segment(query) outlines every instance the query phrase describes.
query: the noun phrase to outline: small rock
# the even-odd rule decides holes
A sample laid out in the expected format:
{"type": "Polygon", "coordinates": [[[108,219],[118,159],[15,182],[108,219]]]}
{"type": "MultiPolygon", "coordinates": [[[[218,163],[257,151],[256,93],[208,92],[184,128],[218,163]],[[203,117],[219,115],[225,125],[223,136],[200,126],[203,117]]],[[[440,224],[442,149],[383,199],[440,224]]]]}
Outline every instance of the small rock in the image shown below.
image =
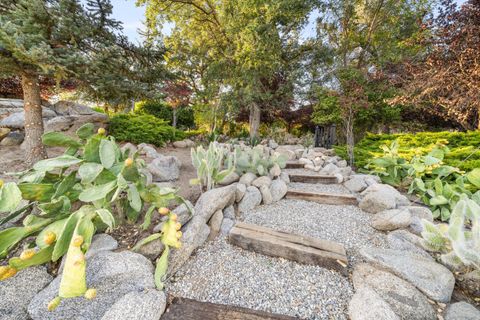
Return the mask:
{"type": "Polygon", "coordinates": [[[173,146],[176,148],[187,148],[187,143],[184,141],[175,141],[174,143],[173,141],[173,146]]]}
{"type": "Polygon", "coordinates": [[[332,175],[337,172],[338,172],[339,168],[334,164],[333,163],[329,163],[324,167],[323,168],[319,173],[322,175],[332,175]]]}
{"type": "Polygon", "coordinates": [[[348,166],[348,164],[346,160],[342,160],[338,161],[336,165],[338,166],[336,167],[343,168],[344,168],[348,166]]]}
{"type": "Polygon", "coordinates": [[[354,175],[352,178],[344,182],[344,184],[343,184],[346,188],[352,192],[357,192],[357,193],[361,192],[367,188],[368,186],[363,177],[354,175]]]}
{"type": "Polygon", "coordinates": [[[58,116],[46,121],[44,131],[47,132],[57,132],[66,131],[72,127],[74,121],[74,117],[64,116],[58,116]]]}
{"type": "Polygon", "coordinates": [[[418,235],[420,235],[423,230],[423,226],[421,220],[424,219],[428,221],[433,222],[433,215],[430,209],[426,207],[418,206],[407,206],[409,207],[405,207],[411,212],[412,218],[410,226],[410,230],[414,233],[418,235]]]}
{"type": "Polygon", "coordinates": [[[269,172],[271,176],[276,177],[278,177],[281,173],[281,169],[279,165],[278,164],[274,164],[270,170],[269,172]]]}
{"type": "Polygon", "coordinates": [[[217,210],[212,216],[208,224],[210,227],[210,233],[207,240],[210,241],[216,238],[220,232],[221,226],[224,216],[222,210],[217,210]]]}
{"type": "Polygon", "coordinates": [[[224,218],[228,218],[234,220],[236,219],[235,214],[235,209],[233,205],[229,205],[231,206],[226,207],[223,211],[224,218]]]}
{"type": "Polygon", "coordinates": [[[480,270],[474,270],[463,275],[461,281],[458,281],[458,286],[464,290],[464,291],[469,293],[472,296],[476,297],[480,297],[480,270]]]}
{"type": "Polygon", "coordinates": [[[226,186],[224,185],[229,185],[236,182],[240,179],[240,176],[235,172],[233,172],[231,173],[221,180],[218,184],[221,185],[226,186]]]}
{"type": "Polygon", "coordinates": [[[264,185],[261,185],[259,189],[262,195],[262,203],[266,205],[270,204],[273,202],[272,195],[268,186],[264,185]]]}
{"type": "Polygon", "coordinates": [[[7,134],[7,136],[2,139],[0,143],[0,146],[14,146],[19,145],[23,142],[24,138],[24,134],[20,132],[11,132],[7,134]]]}
{"type": "Polygon", "coordinates": [[[0,140],[1,140],[8,135],[11,131],[9,128],[0,128],[0,140]]]}
{"type": "Polygon", "coordinates": [[[453,304],[448,307],[445,316],[445,320],[480,320],[480,311],[473,306],[465,302],[458,302],[453,304]]]}
{"type": "Polygon", "coordinates": [[[264,186],[268,187],[271,185],[272,181],[270,177],[266,176],[262,176],[254,180],[251,185],[256,187],[259,188],[262,186],[264,186]]]}
{"type": "Polygon", "coordinates": [[[370,320],[374,319],[383,320],[400,320],[400,319],[386,302],[373,290],[368,287],[361,287],[353,296],[349,304],[348,309],[348,314],[351,320],[370,320]]]}
{"type": "Polygon", "coordinates": [[[139,154],[141,155],[145,155],[148,158],[154,159],[160,156],[154,147],[147,144],[141,143],[143,144],[138,145],[139,154]]]}
{"type": "Polygon", "coordinates": [[[239,183],[243,184],[248,187],[248,185],[249,187],[256,178],[257,180],[257,176],[254,174],[250,172],[248,172],[241,176],[239,183]]]}
{"type": "Polygon", "coordinates": [[[222,222],[222,224],[220,230],[220,234],[223,235],[228,235],[230,231],[235,224],[235,221],[232,219],[228,218],[224,218],[222,222]]]}
{"type": "Polygon", "coordinates": [[[209,221],[211,217],[215,212],[219,210],[223,210],[227,206],[233,204],[235,197],[236,197],[237,185],[230,185],[224,187],[212,189],[208,191],[203,193],[198,200],[195,206],[195,215],[201,216],[205,221],[209,221]]]}
{"type": "Polygon", "coordinates": [[[288,190],[288,187],[286,183],[281,179],[277,179],[272,182],[272,183],[270,187],[270,192],[272,197],[272,201],[275,202],[281,200],[286,194],[288,190]]]}
{"type": "Polygon", "coordinates": [[[241,201],[246,191],[246,185],[242,183],[238,183],[236,187],[235,198],[235,202],[237,202],[241,201]]]}
{"type": "Polygon", "coordinates": [[[418,289],[430,298],[436,301],[443,302],[449,302],[454,288],[455,279],[452,273],[445,267],[431,260],[409,252],[389,249],[367,248],[362,248],[360,253],[366,260],[374,265],[389,271],[412,284],[418,289]]]}
{"type": "Polygon", "coordinates": [[[289,174],[285,172],[282,172],[280,176],[280,179],[284,181],[286,184],[290,183],[290,181],[289,174]]]}
{"type": "Polygon", "coordinates": [[[136,320],[140,319],[145,320],[159,320],[161,316],[164,312],[166,307],[166,297],[164,292],[153,289],[149,289],[139,292],[132,292],[128,293],[121,298],[114,304],[110,307],[100,320],[116,320],[120,319],[125,320],[136,320]]]}
{"type": "Polygon", "coordinates": [[[408,227],[411,222],[411,216],[409,211],[405,209],[390,209],[392,210],[387,210],[377,213],[374,217],[371,224],[375,229],[383,231],[389,231],[408,227]]]}
{"type": "MultiPolygon", "coordinates": [[[[141,246],[136,252],[140,253],[148,259],[152,261],[155,261],[165,249],[165,247],[161,240],[162,239],[156,239],[152,241],[151,241],[146,244],[141,246]]],[[[143,240],[143,239],[139,241],[139,242],[143,240]]]]}
{"type": "Polygon", "coordinates": [[[160,155],[156,158],[150,163],[147,167],[154,177],[154,181],[159,181],[159,182],[175,180],[178,179],[180,170],[181,162],[176,157],[172,156],[166,156],[160,155]]]}
{"type": "Polygon", "coordinates": [[[301,164],[305,165],[309,165],[314,166],[314,162],[313,164],[312,160],[305,158],[301,158],[297,161],[301,164]]]}
{"type": "Polygon", "coordinates": [[[46,268],[42,266],[35,267],[31,267],[18,272],[15,276],[2,281],[0,281],[0,318],[3,320],[7,320],[28,319],[27,309],[28,305],[35,295],[52,281],[54,279],[47,272],[46,268]]]}
{"type": "Polygon", "coordinates": [[[269,148],[274,149],[275,149],[279,146],[278,143],[277,143],[273,140],[269,140],[268,143],[269,148]]]}
{"type": "Polygon", "coordinates": [[[238,207],[239,212],[245,212],[251,210],[260,204],[262,200],[262,196],[260,192],[257,188],[253,186],[249,186],[246,190],[246,192],[242,200],[239,202],[238,207]]]}

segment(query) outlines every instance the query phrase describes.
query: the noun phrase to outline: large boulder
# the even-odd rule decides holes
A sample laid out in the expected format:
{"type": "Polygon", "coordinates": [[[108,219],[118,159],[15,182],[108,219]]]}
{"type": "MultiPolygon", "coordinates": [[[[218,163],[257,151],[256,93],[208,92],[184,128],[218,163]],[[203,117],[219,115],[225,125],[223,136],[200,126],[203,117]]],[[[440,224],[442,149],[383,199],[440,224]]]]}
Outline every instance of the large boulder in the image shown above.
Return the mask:
{"type": "Polygon", "coordinates": [[[252,181],[251,185],[256,187],[259,188],[262,186],[264,186],[268,187],[271,185],[272,181],[270,177],[266,176],[262,176],[252,181]]]}
{"type": "Polygon", "coordinates": [[[272,195],[268,186],[264,185],[261,185],[259,189],[262,195],[262,203],[266,205],[270,204],[273,202],[272,195]]]}
{"type": "Polygon", "coordinates": [[[208,222],[208,226],[210,227],[210,233],[207,240],[212,240],[216,238],[219,235],[223,219],[224,219],[224,215],[222,210],[217,210],[212,216],[208,222]]]}
{"type": "Polygon", "coordinates": [[[235,198],[235,202],[240,202],[245,194],[247,186],[246,185],[242,183],[238,183],[236,186],[235,198]]]}
{"type": "Polygon", "coordinates": [[[334,164],[333,163],[329,163],[322,168],[319,173],[322,175],[334,175],[334,174],[339,172],[339,168],[334,164]]]}
{"type": "Polygon", "coordinates": [[[390,209],[377,213],[374,217],[371,223],[372,227],[378,230],[385,231],[389,231],[408,227],[411,222],[411,216],[410,212],[406,209],[390,209]]]}
{"type": "Polygon", "coordinates": [[[260,192],[257,188],[253,186],[249,186],[248,188],[247,186],[246,192],[244,196],[240,202],[239,201],[238,208],[239,212],[246,212],[251,210],[260,204],[262,200],[262,196],[260,192]]]}
{"type": "MultiPolygon", "coordinates": [[[[17,129],[23,129],[25,124],[25,113],[26,112],[23,111],[19,112],[15,112],[4,118],[0,121],[0,127],[7,127],[17,129]]],[[[57,116],[55,112],[48,108],[44,107],[42,107],[42,117],[45,119],[50,119],[57,116]]]]}
{"type": "Polygon", "coordinates": [[[465,302],[458,302],[449,306],[446,312],[445,316],[445,320],[480,320],[480,311],[473,306],[465,302]]]}
{"type": "Polygon", "coordinates": [[[374,319],[389,320],[401,320],[400,316],[397,316],[388,303],[387,303],[372,289],[365,286],[358,289],[350,301],[348,308],[348,315],[351,320],[370,320],[374,319]]]}
{"type": "Polygon", "coordinates": [[[368,186],[366,182],[365,181],[364,177],[355,175],[350,179],[346,181],[345,181],[343,185],[349,190],[352,192],[357,192],[357,193],[361,192],[367,188],[368,186]]]}
{"type": "Polygon", "coordinates": [[[88,259],[92,257],[100,252],[107,251],[112,251],[117,249],[118,247],[118,243],[114,238],[109,235],[105,234],[98,234],[93,236],[92,242],[86,254],[86,258],[88,259]]]}
{"type": "Polygon", "coordinates": [[[58,132],[65,131],[69,130],[72,126],[74,122],[75,118],[74,117],[66,116],[59,116],[51,119],[45,122],[45,132],[58,132]]]}
{"type": "Polygon", "coordinates": [[[387,241],[391,249],[408,251],[422,256],[428,259],[434,260],[429,253],[424,250],[423,243],[424,240],[416,235],[411,233],[406,230],[397,230],[390,232],[387,236],[387,241]]]}
{"type": "Polygon", "coordinates": [[[419,255],[404,251],[390,249],[368,248],[362,248],[360,253],[366,261],[377,267],[387,270],[399,277],[409,282],[431,299],[437,301],[445,303],[450,301],[455,282],[453,274],[445,267],[431,260],[419,255]]]}
{"type": "Polygon", "coordinates": [[[173,156],[167,156],[159,155],[157,158],[153,159],[151,163],[147,166],[148,170],[152,173],[154,180],[159,182],[176,180],[179,176],[181,164],[177,157],[173,156]]]}
{"type": "Polygon", "coordinates": [[[284,180],[280,179],[275,179],[277,180],[273,180],[271,185],[270,186],[270,192],[272,197],[272,201],[275,202],[281,200],[286,194],[288,190],[287,184],[286,184],[284,180]]]}
{"type": "Polygon", "coordinates": [[[155,288],[153,276],[154,268],[150,261],[142,255],[127,251],[120,252],[116,253],[108,251],[102,251],[87,259],[87,287],[97,289],[97,297],[92,300],[88,300],[82,297],[63,299],[60,305],[53,311],[48,311],[46,307],[51,300],[58,295],[61,277],[60,275],[52,281],[46,288],[41,291],[33,298],[28,307],[28,312],[31,318],[35,320],[78,319],[101,319],[104,314],[118,301],[124,296],[131,292],[137,293],[144,290],[155,288]]]}
{"type": "Polygon", "coordinates": [[[223,185],[224,186],[229,185],[238,181],[239,181],[240,177],[236,172],[231,172],[230,174],[225,177],[220,181],[218,183],[219,185],[223,185]]]}
{"type": "Polygon", "coordinates": [[[121,298],[114,304],[111,307],[103,316],[100,320],[116,320],[120,319],[125,320],[159,320],[161,316],[164,312],[166,307],[166,297],[164,292],[153,289],[146,289],[148,290],[137,292],[132,292],[128,293],[121,298]]]}
{"type": "Polygon", "coordinates": [[[53,105],[52,108],[56,113],[63,116],[68,115],[90,115],[98,112],[95,111],[91,108],[87,106],[70,101],[59,101],[53,105]]]}
{"type": "Polygon", "coordinates": [[[231,185],[223,187],[212,189],[202,194],[198,200],[194,208],[196,216],[201,216],[206,222],[210,220],[211,216],[218,210],[222,210],[233,203],[236,195],[237,187],[236,185],[231,185]]]}
{"type": "Polygon", "coordinates": [[[360,264],[355,267],[352,278],[355,289],[358,290],[363,287],[367,287],[375,291],[379,298],[388,304],[390,308],[400,319],[417,320],[436,320],[436,313],[432,306],[424,295],[411,284],[388,272],[376,269],[367,264],[360,264]]]}
{"type": "Polygon", "coordinates": [[[0,281],[0,319],[5,320],[13,320],[28,319],[27,308],[30,302],[35,295],[52,281],[53,277],[48,274],[46,268],[42,266],[38,266],[25,269],[19,272],[13,277],[0,281]]]}
{"type": "Polygon", "coordinates": [[[256,178],[257,180],[257,176],[253,173],[249,172],[246,172],[246,173],[242,175],[239,181],[239,183],[243,184],[248,187],[248,185],[249,187],[256,178]]]}
{"type": "Polygon", "coordinates": [[[362,198],[358,206],[363,210],[371,213],[375,213],[390,209],[394,209],[398,206],[402,206],[409,205],[409,200],[394,188],[388,185],[382,184],[375,184],[371,185],[361,193],[362,198]]]}

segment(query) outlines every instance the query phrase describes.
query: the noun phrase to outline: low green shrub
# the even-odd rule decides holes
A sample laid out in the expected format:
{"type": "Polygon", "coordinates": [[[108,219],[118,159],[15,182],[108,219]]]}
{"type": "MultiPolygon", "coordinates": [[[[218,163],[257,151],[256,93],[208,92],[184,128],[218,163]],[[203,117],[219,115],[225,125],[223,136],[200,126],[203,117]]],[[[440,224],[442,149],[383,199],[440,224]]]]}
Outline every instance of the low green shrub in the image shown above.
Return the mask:
{"type": "MultiPolygon", "coordinates": [[[[398,155],[408,160],[412,158],[416,152],[427,153],[431,151],[439,141],[447,144],[449,151],[443,160],[445,164],[467,171],[480,167],[480,150],[476,150],[480,145],[480,131],[471,131],[467,132],[423,132],[412,134],[368,134],[355,145],[355,166],[358,168],[364,168],[372,158],[382,156],[383,152],[380,148],[383,145],[390,145],[393,141],[397,140],[399,145],[398,155]]],[[[338,155],[343,157],[347,156],[345,146],[336,146],[335,149],[338,155]]]]}
{"type": "MultiPolygon", "coordinates": [[[[170,125],[172,125],[173,117],[173,109],[164,102],[162,101],[150,100],[152,101],[143,101],[136,104],[135,109],[135,113],[152,115],[160,119],[164,120],[170,125]]],[[[182,129],[191,128],[195,127],[195,122],[193,109],[190,107],[180,107],[176,109],[177,115],[177,127],[182,129]]]]}
{"type": "Polygon", "coordinates": [[[167,142],[185,139],[185,134],[181,131],[174,128],[165,121],[157,118],[151,115],[125,114],[118,114],[111,117],[109,130],[111,135],[114,136],[117,141],[128,141],[136,144],[143,143],[153,144],[157,146],[162,146],[167,142]]]}

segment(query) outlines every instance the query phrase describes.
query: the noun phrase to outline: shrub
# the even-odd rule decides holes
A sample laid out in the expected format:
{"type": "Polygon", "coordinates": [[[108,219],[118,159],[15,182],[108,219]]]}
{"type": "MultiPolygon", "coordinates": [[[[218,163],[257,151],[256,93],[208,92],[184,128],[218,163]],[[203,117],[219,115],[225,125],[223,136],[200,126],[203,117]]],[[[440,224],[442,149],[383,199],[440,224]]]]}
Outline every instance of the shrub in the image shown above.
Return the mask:
{"type": "MultiPolygon", "coordinates": [[[[448,142],[447,144],[450,151],[443,160],[445,164],[467,171],[480,167],[480,150],[475,150],[480,144],[480,131],[471,131],[467,132],[421,132],[414,134],[368,134],[355,145],[355,166],[358,168],[364,168],[372,158],[382,156],[383,152],[380,148],[383,145],[389,145],[397,139],[400,146],[398,152],[399,156],[409,160],[414,156],[416,152],[428,153],[433,149],[438,141],[448,142]]],[[[346,157],[346,148],[343,146],[338,146],[334,148],[339,156],[346,157]]]]}
{"type": "Polygon", "coordinates": [[[143,143],[149,143],[158,146],[163,146],[166,142],[180,140],[186,136],[183,132],[172,127],[165,121],[157,118],[151,115],[125,114],[119,114],[112,117],[110,121],[110,134],[115,137],[117,141],[128,141],[136,144],[143,143]]]}
{"type": "MultiPolygon", "coordinates": [[[[162,101],[153,100],[149,101],[143,101],[135,105],[135,113],[152,115],[160,119],[164,120],[170,125],[172,125],[173,117],[173,109],[164,102],[162,101]]],[[[178,107],[177,110],[177,128],[191,128],[195,127],[194,114],[192,107],[178,107]]]]}

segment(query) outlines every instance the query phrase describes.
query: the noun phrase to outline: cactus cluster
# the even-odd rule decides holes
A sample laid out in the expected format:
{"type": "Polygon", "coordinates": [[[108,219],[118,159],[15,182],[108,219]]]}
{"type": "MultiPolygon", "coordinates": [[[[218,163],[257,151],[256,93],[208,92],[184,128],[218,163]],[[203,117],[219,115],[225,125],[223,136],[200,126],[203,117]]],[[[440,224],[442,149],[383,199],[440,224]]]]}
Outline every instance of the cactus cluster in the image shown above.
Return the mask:
{"type": "Polygon", "coordinates": [[[449,224],[442,224],[436,225],[426,220],[422,220],[424,231],[421,233],[426,245],[430,250],[442,253],[441,258],[444,263],[453,266],[463,266],[473,267],[480,271],[480,206],[473,200],[463,196],[461,200],[457,202],[451,214],[449,224]]]}
{"type": "Polygon", "coordinates": [[[204,190],[210,190],[219,182],[234,171],[232,157],[228,157],[229,153],[227,149],[215,142],[211,142],[206,150],[201,146],[191,149],[192,164],[197,169],[197,178],[190,181],[190,183],[194,185],[196,184],[201,185],[204,190]]]}
{"type": "MultiPolygon", "coordinates": [[[[148,228],[155,209],[163,207],[173,200],[184,200],[176,195],[176,190],[169,188],[160,188],[154,184],[146,185],[147,178],[140,172],[145,163],[136,154],[129,154],[129,150],[122,151],[112,138],[106,135],[105,129],[100,128],[95,134],[93,124],[86,124],[77,130],[77,139],[55,132],[46,133],[42,138],[44,145],[66,147],[65,153],[58,157],[39,161],[30,170],[21,173],[18,183],[2,183],[0,187],[0,212],[7,212],[6,217],[0,221],[0,225],[20,215],[26,215],[23,221],[23,226],[13,227],[0,231],[0,258],[7,256],[9,251],[27,237],[36,236],[36,240],[18,257],[11,258],[6,266],[0,266],[0,281],[9,278],[24,268],[58,260],[66,254],[66,260],[58,296],[47,306],[51,311],[65,298],[84,296],[89,299],[93,298],[96,294],[95,290],[86,288],[86,267],[85,254],[89,247],[93,236],[96,232],[114,228],[116,224],[127,219],[132,222],[136,222],[142,213],[145,203],[149,207],[144,216],[143,229],[148,228]],[[19,205],[23,202],[28,202],[23,206],[19,205]],[[81,208],[73,212],[72,208],[81,208]],[[116,209],[114,216],[112,208],[116,209]]],[[[172,247],[177,247],[173,242],[172,247]]]]}
{"type": "Polygon", "coordinates": [[[285,168],[287,159],[285,155],[278,154],[274,154],[270,155],[270,152],[262,146],[258,146],[253,148],[246,148],[242,149],[241,147],[237,146],[234,151],[234,160],[236,171],[239,174],[250,172],[260,176],[268,175],[270,170],[273,166],[278,165],[281,169],[285,168]]]}

